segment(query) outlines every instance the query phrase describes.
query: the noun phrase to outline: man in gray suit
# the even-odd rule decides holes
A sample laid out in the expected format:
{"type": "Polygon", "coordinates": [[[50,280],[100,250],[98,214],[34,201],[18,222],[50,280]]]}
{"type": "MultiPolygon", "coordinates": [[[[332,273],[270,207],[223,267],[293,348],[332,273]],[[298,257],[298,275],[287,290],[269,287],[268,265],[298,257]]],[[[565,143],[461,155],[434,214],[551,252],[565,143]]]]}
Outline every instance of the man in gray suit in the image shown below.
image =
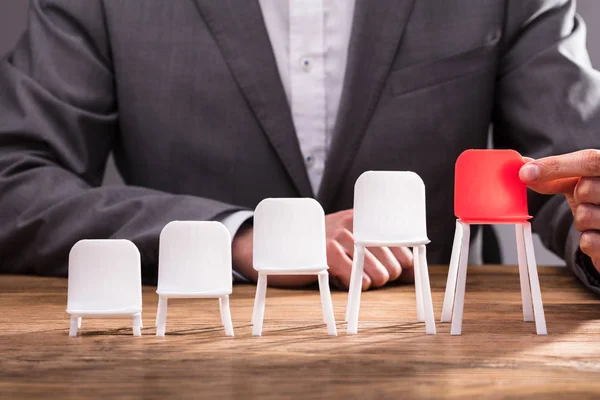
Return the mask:
{"type": "MultiPolygon", "coordinates": [[[[221,220],[232,231],[234,267],[238,276],[251,280],[251,210],[265,197],[316,197],[327,211],[328,257],[332,275],[343,287],[349,283],[352,249],[352,200],[354,180],[365,170],[415,170],[427,185],[431,263],[448,263],[454,229],[453,202],[453,163],[465,148],[486,148],[488,127],[493,123],[495,147],[512,148],[536,160],[522,168],[521,178],[542,193],[566,193],[550,197],[531,194],[530,211],[535,217],[534,228],[553,251],[562,256],[588,286],[597,285],[600,250],[600,191],[596,176],[600,174],[600,153],[591,150],[547,158],[542,157],[598,147],[600,124],[600,74],[591,68],[585,46],[585,27],[572,0],[375,0],[240,1],[236,0],[32,0],[28,33],[0,65],[0,254],[2,272],[65,275],[68,249],[81,238],[127,238],[134,241],[142,253],[145,279],[155,280],[159,232],[171,220],[221,220]],[[127,187],[101,187],[106,160],[112,150],[127,187]]],[[[411,281],[412,254],[406,249],[383,249],[368,252],[363,288],[380,286],[395,279],[411,281]]],[[[310,283],[306,278],[286,277],[269,282],[288,286],[310,283]]]]}

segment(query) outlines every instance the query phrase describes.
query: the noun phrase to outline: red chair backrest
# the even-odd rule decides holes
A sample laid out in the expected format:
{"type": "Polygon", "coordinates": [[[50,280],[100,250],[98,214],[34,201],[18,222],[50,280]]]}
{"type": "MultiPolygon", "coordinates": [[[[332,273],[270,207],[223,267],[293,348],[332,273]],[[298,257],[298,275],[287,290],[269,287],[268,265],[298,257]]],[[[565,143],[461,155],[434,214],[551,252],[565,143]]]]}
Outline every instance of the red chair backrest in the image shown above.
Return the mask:
{"type": "Polygon", "coordinates": [[[519,178],[519,170],[525,163],[521,155],[513,150],[466,150],[457,159],[455,169],[455,216],[466,222],[517,222],[529,219],[527,203],[527,187],[519,178]]]}

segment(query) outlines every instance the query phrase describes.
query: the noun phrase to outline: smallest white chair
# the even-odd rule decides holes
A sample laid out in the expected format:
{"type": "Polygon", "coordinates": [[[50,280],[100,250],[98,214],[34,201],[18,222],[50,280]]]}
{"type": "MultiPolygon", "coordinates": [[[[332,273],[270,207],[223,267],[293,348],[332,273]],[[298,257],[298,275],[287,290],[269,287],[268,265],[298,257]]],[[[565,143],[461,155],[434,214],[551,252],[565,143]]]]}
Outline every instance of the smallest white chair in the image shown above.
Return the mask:
{"type": "Polygon", "coordinates": [[[221,321],[225,328],[226,336],[234,336],[229,304],[229,296],[232,292],[232,275],[231,236],[226,227],[220,222],[208,221],[172,221],[163,228],[160,237],[158,282],[157,291],[159,301],[156,320],[156,336],[164,336],[166,329],[167,307],[169,298],[219,298],[221,321]]]}
{"type": "Polygon", "coordinates": [[[130,240],[81,240],[74,245],[70,252],[68,270],[68,298],[67,311],[70,315],[70,336],[77,336],[78,331],[81,327],[82,317],[99,318],[132,318],[134,336],[141,336],[142,320],[142,294],[140,254],[137,248],[130,240]]]}
{"type": "Polygon", "coordinates": [[[337,333],[330,291],[326,249],[325,217],[322,207],[316,200],[309,198],[269,198],[260,202],[255,210],[253,236],[253,267],[258,273],[258,280],[252,320],[254,336],[261,336],[263,323],[267,281],[267,275],[317,275],[318,279],[323,317],[324,321],[327,325],[329,335],[336,336],[337,333]]]}

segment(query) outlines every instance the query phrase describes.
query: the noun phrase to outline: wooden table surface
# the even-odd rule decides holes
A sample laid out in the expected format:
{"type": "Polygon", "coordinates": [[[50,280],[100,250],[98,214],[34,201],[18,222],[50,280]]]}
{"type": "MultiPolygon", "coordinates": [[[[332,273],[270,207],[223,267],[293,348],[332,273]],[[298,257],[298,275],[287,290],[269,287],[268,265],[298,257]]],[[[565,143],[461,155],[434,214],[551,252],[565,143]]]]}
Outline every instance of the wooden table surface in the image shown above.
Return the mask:
{"type": "MultiPolygon", "coordinates": [[[[324,398],[395,398],[564,398],[591,399],[600,397],[600,299],[586,292],[565,268],[539,268],[549,336],[536,336],[534,324],[522,322],[518,272],[516,267],[485,266],[469,268],[463,330],[463,336],[449,336],[449,324],[438,324],[438,334],[426,336],[423,323],[415,323],[414,286],[391,287],[363,294],[358,336],[346,336],[343,320],[347,293],[333,291],[333,298],[339,337],[329,337],[321,318],[318,292],[314,290],[268,290],[263,337],[252,337],[250,323],[254,286],[236,285],[230,302],[236,337],[226,337],[220,324],[217,300],[170,300],[166,335],[163,339],[155,337],[154,318],[158,300],[153,287],[144,287],[143,337],[133,337],[129,320],[84,320],[80,337],[68,338],[69,321],[66,312],[67,281],[63,279],[0,275],[0,398],[130,398],[134,399],[199,398],[324,398]]],[[[447,267],[435,266],[430,268],[436,320],[441,312],[447,267]]]]}

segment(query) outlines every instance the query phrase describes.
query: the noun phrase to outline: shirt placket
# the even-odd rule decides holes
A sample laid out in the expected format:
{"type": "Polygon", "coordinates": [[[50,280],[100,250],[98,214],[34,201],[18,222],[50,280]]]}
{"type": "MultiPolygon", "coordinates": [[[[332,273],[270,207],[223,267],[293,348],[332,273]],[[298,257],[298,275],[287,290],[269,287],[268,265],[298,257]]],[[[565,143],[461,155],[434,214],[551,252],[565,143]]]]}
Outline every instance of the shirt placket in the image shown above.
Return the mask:
{"type": "Polygon", "coordinates": [[[324,171],[326,152],[326,124],[327,118],[326,99],[324,31],[324,13],[323,0],[290,0],[289,7],[290,27],[289,32],[291,107],[294,122],[302,153],[304,158],[313,190],[317,192],[324,171]]]}

